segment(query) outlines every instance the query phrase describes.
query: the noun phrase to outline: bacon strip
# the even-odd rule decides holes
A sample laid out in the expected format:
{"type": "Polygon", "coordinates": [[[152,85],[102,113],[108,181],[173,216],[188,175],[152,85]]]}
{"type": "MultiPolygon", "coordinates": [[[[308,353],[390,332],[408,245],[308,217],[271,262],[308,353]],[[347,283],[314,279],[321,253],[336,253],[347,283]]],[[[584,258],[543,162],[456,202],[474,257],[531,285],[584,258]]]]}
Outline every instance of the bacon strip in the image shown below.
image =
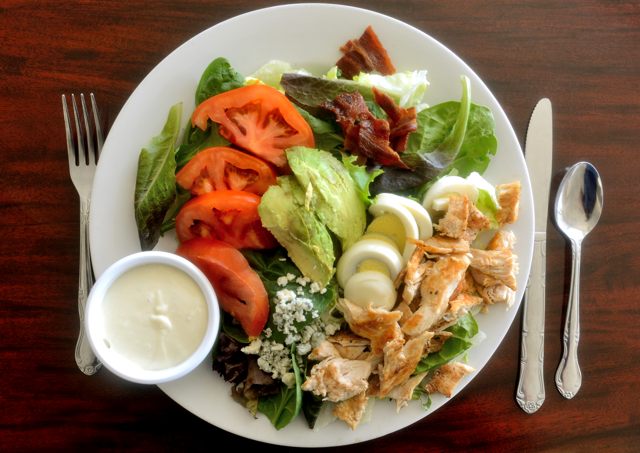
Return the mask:
{"type": "Polygon", "coordinates": [[[344,145],[346,149],[366,159],[370,159],[382,165],[404,168],[408,168],[397,153],[390,145],[390,126],[386,120],[376,118],[369,110],[360,92],[340,93],[332,102],[324,103],[323,107],[335,114],[337,123],[341,126],[345,139],[344,145]]]}
{"type": "Polygon", "coordinates": [[[373,90],[375,101],[387,114],[390,128],[390,143],[392,148],[397,152],[405,151],[409,134],[417,130],[417,119],[415,106],[408,109],[398,106],[392,98],[383,92],[374,87],[373,90]]]}
{"type": "Polygon", "coordinates": [[[371,26],[368,26],[362,35],[357,40],[350,40],[340,48],[344,55],[340,58],[336,64],[344,77],[351,79],[362,71],[368,73],[375,71],[383,75],[391,75],[397,71],[390,59],[386,50],[382,45],[371,26]]]}

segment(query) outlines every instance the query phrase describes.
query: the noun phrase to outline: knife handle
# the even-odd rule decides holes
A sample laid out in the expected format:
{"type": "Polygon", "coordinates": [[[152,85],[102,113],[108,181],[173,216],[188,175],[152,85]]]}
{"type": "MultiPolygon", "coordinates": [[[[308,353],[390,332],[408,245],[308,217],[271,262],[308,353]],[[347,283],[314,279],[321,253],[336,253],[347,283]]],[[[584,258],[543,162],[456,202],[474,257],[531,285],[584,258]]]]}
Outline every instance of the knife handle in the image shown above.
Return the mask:
{"type": "Polygon", "coordinates": [[[546,233],[535,233],[532,266],[524,299],[520,363],[520,373],[516,396],[516,401],[523,410],[530,414],[536,412],[544,402],[545,396],[543,367],[544,361],[545,298],[546,248],[546,233]]]}

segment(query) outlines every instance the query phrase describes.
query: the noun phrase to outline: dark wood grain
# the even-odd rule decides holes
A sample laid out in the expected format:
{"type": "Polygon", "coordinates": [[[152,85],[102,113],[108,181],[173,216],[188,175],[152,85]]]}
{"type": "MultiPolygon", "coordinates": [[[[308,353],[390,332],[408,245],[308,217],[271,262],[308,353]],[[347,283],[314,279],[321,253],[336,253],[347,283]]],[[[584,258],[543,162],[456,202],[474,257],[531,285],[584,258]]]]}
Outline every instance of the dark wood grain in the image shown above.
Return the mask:
{"type": "MultiPolygon", "coordinates": [[[[486,368],[450,403],[424,420],[401,431],[358,446],[379,451],[486,450],[637,451],[640,440],[640,240],[640,161],[640,3],[629,1],[459,1],[378,0],[345,2],[394,16],[434,36],[463,58],[485,81],[504,108],[522,142],[531,110],[541,96],[553,99],[555,118],[554,186],[566,167],[579,160],[593,161],[604,179],[605,209],[600,224],[584,243],[580,355],[584,376],[583,388],[573,401],[563,400],[552,383],[561,352],[560,336],[569,283],[569,251],[563,238],[549,226],[545,373],[548,399],[536,415],[525,415],[514,402],[519,348],[519,316],[486,368]]],[[[0,450],[69,449],[212,450],[223,444],[237,448],[266,447],[215,428],[177,405],[156,388],[125,383],[105,371],[89,379],[77,370],[73,357],[78,322],[76,313],[78,200],[68,178],[59,94],[94,90],[109,123],[144,76],[168,53],[195,34],[220,21],[256,8],[278,3],[252,0],[114,1],[45,2],[4,0],[0,8],[0,423],[0,450]]]]}

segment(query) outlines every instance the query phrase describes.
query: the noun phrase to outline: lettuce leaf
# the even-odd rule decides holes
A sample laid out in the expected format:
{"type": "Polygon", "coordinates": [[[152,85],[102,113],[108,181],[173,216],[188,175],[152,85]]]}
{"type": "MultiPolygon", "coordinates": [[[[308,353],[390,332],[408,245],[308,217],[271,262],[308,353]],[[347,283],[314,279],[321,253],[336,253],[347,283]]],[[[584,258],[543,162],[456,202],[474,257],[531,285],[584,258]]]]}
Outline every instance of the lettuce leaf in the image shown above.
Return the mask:
{"type": "Polygon", "coordinates": [[[481,174],[485,171],[497,149],[497,139],[495,135],[495,124],[491,109],[471,103],[468,88],[468,79],[463,78],[463,94],[460,102],[450,101],[427,108],[417,114],[418,130],[409,136],[407,148],[400,157],[412,170],[392,169],[385,169],[385,173],[375,181],[372,187],[372,193],[391,192],[398,192],[421,198],[432,181],[447,174],[456,174],[464,178],[475,171],[481,174]]]}
{"type": "Polygon", "coordinates": [[[434,352],[421,359],[416,368],[413,374],[419,374],[425,372],[432,371],[459,356],[470,348],[473,344],[472,339],[478,332],[478,324],[473,316],[470,312],[458,319],[458,322],[445,330],[454,334],[444,344],[440,351],[434,352]]]}
{"type": "Polygon", "coordinates": [[[206,148],[218,146],[227,146],[231,143],[223,138],[218,132],[218,126],[214,123],[209,122],[208,128],[204,131],[197,127],[189,126],[189,130],[185,134],[183,142],[176,151],[176,162],[178,170],[188,163],[198,152],[206,148]]]}
{"type": "Polygon", "coordinates": [[[320,119],[303,109],[296,106],[299,112],[310,126],[314,135],[315,147],[322,150],[332,152],[343,149],[344,140],[339,126],[333,121],[320,119]]]}
{"type": "Polygon", "coordinates": [[[245,84],[249,84],[259,82],[263,83],[279,90],[282,90],[280,83],[281,78],[284,73],[295,73],[309,75],[307,71],[295,68],[288,62],[280,60],[270,60],[255,72],[245,79],[245,84]]]}
{"type": "Polygon", "coordinates": [[[300,412],[302,405],[303,392],[301,387],[302,383],[302,378],[300,370],[296,360],[295,345],[292,345],[291,358],[295,380],[295,385],[291,388],[289,388],[283,383],[279,393],[269,396],[261,398],[258,403],[258,411],[267,416],[275,428],[279,430],[288,425],[300,412]]]}
{"type": "Polygon", "coordinates": [[[223,92],[238,88],[244,85],[244,77],[235,70],[225,58],[220,57],[213,60],[208,66],[203,73],[196,89],[195,96],[196,106],[208,98],[223,92]]]}
{"type": "Polygon", "coordinates": [[[382,91],[393,98],[399,106],[404,108],[415,107],[420,110],[427,106],[421,104],[425,93],[429,85],[426,70],[400,72],[386,76],[370,73],[361,73],[353,78],[354,81],[361,85],[369,87],[374,87],[382,91]]]}
{"type": "Polygon", "coordinates": [[[365,206],[367,209],[372,203],[372,198],[370,192],[370,185],[375,179],[384,172],[381,168],[369,170],[364,166],[359,165],[356,163],[357,157],[353,155],[342,154],[342,162],[345,167],[354,181],[359,195],[365,206]]]}
{"type": "Polygon", "coordinates": [[[478,197],[475,204],[479,211],[488,218],[491,224],[491,228],[498,228],[497,214],[498,210],[498,206],[493,198],[490,193],[480,188],[478,197]]]}
{"type": "Polygon", "coordinates": [[[149,144],[141,150],[138,162],[134,201],[134,212],[141,246],[143,250],[150,250],[155,246],[161,233],[161,229],[166,213],[172,204],[176,196],[175,174],[176,166],[174,149],[180,130],[180,125],[182,113],[182,104],[178,103],[171,107],[166,121],[160,134],[152,138],[149,144]]]}

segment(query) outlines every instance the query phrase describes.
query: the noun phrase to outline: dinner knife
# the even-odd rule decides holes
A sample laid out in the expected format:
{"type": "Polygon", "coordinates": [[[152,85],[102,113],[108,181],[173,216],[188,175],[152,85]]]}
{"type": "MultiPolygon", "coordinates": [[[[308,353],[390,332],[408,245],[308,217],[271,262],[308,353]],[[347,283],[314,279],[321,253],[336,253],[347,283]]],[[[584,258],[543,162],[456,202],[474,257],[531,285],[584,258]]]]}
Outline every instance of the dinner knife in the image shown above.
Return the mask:
{"type": "Polygon", "coordinates": [[[533,195],[535,219],[535,231],[532,264],[524,300],[524,309],[522,327],[519,382],[517,387],[516,400],[520,407],[529,414],[536,412],[544,402],[545,394],[543,369],[544,357],[545,301],[546,243],[547,220],[552,162],[552,107],[549,99],[543,98],[538,102],[533,111],[527,132],[525,147],[525,158],[529,173],[533,195]]]}

